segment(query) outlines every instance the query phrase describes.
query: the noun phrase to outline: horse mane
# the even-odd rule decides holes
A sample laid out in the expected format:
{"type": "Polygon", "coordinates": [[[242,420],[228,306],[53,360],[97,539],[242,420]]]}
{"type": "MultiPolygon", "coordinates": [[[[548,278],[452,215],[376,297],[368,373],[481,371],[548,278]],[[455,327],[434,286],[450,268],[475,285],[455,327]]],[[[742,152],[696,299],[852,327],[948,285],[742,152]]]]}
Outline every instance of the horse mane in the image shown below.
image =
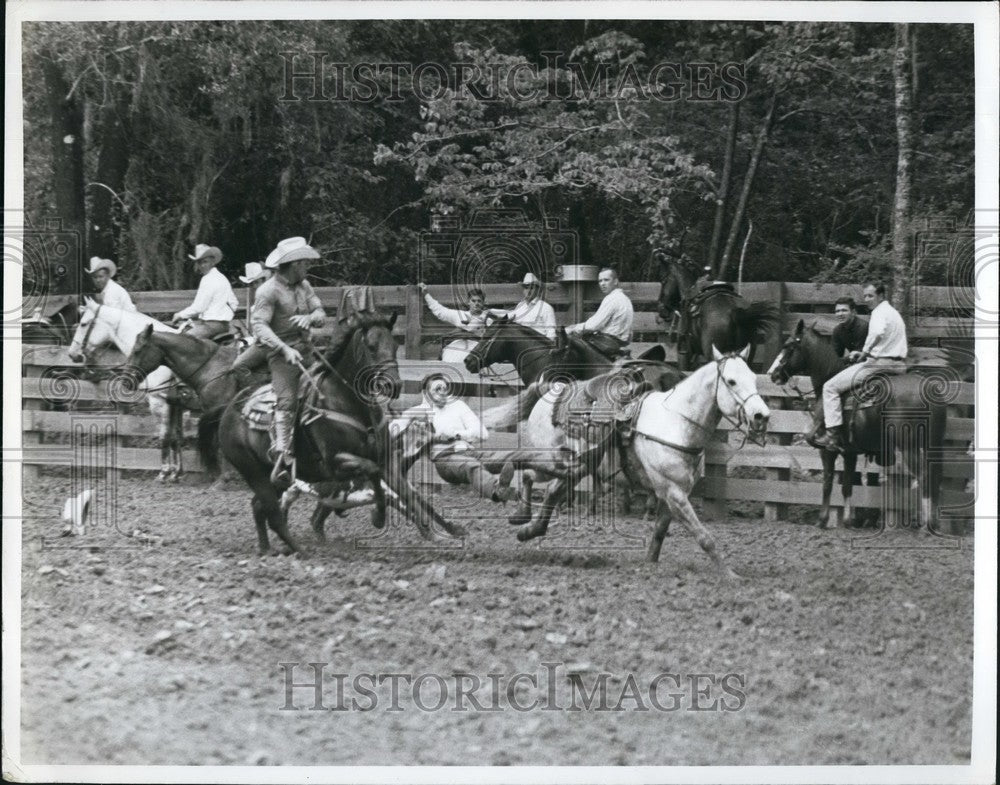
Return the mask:
{"type": "Polygon", "coordinates": [[[776,333],[780,322],[780,314],[778,306],[773,303],[763,302],[751,302],[744,305],[736,306],[733,311],[733,319],[740,328],[755,337],[758,342],[767,340],[770,336],[776,333]]]}
{"type": "Polygon", "coordinates": [[[390,317],[377,310],[353,311],[354,325],[348,329],[346,321],[338,320],[336,324],[325,354],[325,358],[331,365],[335,365],[340,359],[349,344],[352,337],[360,331],[365,331],[376,326],[384,326],[390,330],[390,317]]]}

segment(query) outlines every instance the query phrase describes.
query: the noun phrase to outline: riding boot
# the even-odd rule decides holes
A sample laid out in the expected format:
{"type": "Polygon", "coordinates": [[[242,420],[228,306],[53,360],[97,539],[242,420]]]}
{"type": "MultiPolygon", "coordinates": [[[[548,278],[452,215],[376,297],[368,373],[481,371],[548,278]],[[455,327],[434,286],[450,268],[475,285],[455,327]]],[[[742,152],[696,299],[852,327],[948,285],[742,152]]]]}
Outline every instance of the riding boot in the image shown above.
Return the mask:
{"type": "Polygon", "coordinates": [[[818,443],[820,439],[824,439],[827,432],[823,420],[821,419],[814,423],[813,428],[805,438],[806,443],[820,450],[822,446],[818,443]]]}
{"type": "Polygon", "coordinates": [[[510,487],[515,471],[514,464],[510,461],[506,461],[503,466],[495,481],[491,495],[491,500],[495,502],[504,502],[510,499],[512,495],[510,487]]]}
{"type": "Polygon", "coordinates": [[[291,483],[291,470],[294,459],[292,449],[292,437],[295,420],[293,412],[276,411],[274,415],[274,441],[272,448],[277,454],[274,466],[271,473],[270,480],[273,485],[288,487],[291,483]]]}
{"type": "Polygon", "coordinates": [[[817,438],[814,445],[818,448],[836,452],[844,452],[844,438],[843,425],[838,426],[830,426],[823,435],[817,438]]]}

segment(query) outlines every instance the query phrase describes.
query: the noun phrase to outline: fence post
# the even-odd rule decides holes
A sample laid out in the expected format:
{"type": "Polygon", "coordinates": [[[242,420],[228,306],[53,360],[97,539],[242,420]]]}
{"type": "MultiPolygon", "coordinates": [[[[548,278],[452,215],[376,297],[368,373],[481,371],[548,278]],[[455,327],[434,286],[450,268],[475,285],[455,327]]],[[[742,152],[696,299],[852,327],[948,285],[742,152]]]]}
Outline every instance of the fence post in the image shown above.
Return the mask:
{"type": "Polygon", "coordinates": [[[422,311],[422,298],[417,285],[406,285],[406,317],[405,355],[407,360],[417,360],[422,359],[421,346],[422,333],[421,329],[422,311]]]}
{"type": "MultiPolygon", "coordinates": [[[[788,504],[766,501],[764,505],[764,520],[770,522],[787,519],[788,504]]],[[[777,484],[790,481],[790,468],[769,467],[764,469],[766,479],[775,483],[776,490],[785,486],[777,484]]],[[[792,442],[792,433],[778,433],[770,436],[778,445],[790,446],[792,442]]],[[[787,398],[773,398],[767,403],[770,409],[787,409],[787,398]]]]}

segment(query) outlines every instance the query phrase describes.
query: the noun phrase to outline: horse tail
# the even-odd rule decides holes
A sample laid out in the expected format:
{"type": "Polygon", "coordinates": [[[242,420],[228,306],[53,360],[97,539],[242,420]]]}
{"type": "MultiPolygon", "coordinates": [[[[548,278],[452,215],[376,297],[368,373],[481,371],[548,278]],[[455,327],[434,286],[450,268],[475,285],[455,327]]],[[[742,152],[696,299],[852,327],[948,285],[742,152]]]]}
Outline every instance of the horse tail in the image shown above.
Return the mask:
{"type": "Polygon", "coordinates": [[[198,450],[201,461],[207,472],[214,476],[219,474],[220,468],[218,457],[218,435],[221,419],[226,409],[225,404],[206,412],[200,419],[198,425],[198,450]]]}
{"type": "Polygon", "coordinates": [[[765,341],[771,336],[777,332],[780,322],[780,311],[776,304],[769,302],[753,302],[735,309],[735,314],[737,321],[742,328],[758,342],[765,341]]]}

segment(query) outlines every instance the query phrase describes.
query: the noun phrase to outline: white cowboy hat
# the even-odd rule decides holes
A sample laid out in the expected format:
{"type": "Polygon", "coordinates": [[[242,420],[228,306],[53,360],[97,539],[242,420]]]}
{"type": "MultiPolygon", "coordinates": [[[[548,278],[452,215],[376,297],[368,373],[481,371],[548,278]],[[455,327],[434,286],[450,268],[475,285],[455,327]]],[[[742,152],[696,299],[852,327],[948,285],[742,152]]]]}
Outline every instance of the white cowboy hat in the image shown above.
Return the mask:
{"type": "Polygon", "coordinates": [[[195,248],[195,253],[187,257],[194,261],[210,261],[214,264],[218,264],[222,259],[223,255],[220,249],[216,247],[203,244],[198,244],[195,248]]]}
{"type": "Polygon", "coordinates": [[[525,286],[534,284],[541,285],[542,283],[533,273],[529,272],[524,276],[524,278],[521,285],[525,286]]]}
{"type": "Polygon", "coordinates": [[[238,276],[239,280],[248,285],[258,280],[264,276],[265,270],[261,263],[257,262],[253,262],[245,264],[245,275],[238,276]]]}
{"type": "Polygon", "coordinates": [[[107,270],[110,277],[114,277],[116,275],[117,269],[116,265],[110,260],[95,256],[90,259],[90,268],[85,270],[86,273],[92,275],[102,269],[107,270]]]}
{"type": "Polygon", "coordinates": [[[321,259],[320,254],[308,244],[303,237],[291,237],[280,241],[275,248],[268,256],[265,262],[265,268],[274,269],[283,264],[304,259],[311,260],[321,259]]]}

